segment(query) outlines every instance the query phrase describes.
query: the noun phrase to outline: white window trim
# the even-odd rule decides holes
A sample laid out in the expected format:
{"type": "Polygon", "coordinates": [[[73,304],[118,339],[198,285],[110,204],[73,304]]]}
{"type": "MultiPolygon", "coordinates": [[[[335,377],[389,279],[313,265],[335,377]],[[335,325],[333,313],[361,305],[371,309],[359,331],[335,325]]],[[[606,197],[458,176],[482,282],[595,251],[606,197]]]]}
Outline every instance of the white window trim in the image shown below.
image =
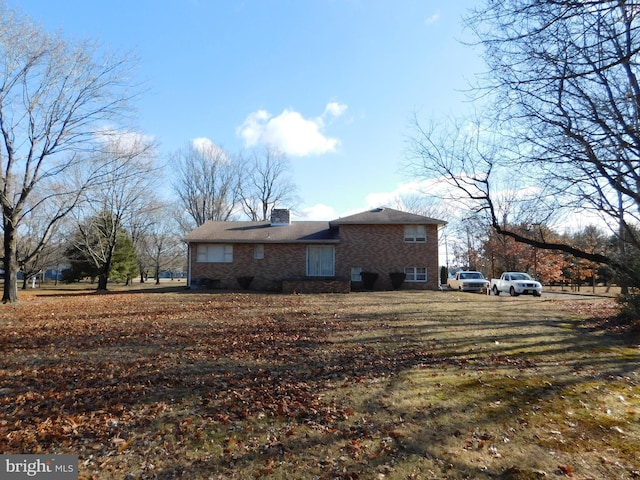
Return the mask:
{"type": "Polygon", "coordinates": [[[335,277],[335,246],[331,245],[308,245],[306,251],[306,275],[309,277],[335,277]],[[331,273],[311,273],[310,268],[310,250],[315,248],[326,249],[331,249],[332,256],[331,263],[331,273]]]}
{"type": "Polygon", "coordinates": [[[423,283],[427,282],[428,276],[427,267],[405,267],[404,272],[406,275],[405,281],[411,283],[423,283]],[[425,273],[418,272],[419,270],[425,273]],[[425,278],[418,278],[423,277],[425,278]]]}
{"type": "Polygon", "coordinates": [[[427,243],[427,230],[426,225],[404,225],[404,241],[407,243],[427,243]]]}
{"type": "Polygon", "coordinates": [[[265,253],[265,248],[264,244],[256,244],[255,246],[254,244],[253,257],[255,259],[264,259],[265,253]]]}
{"type": "Polygon", "coordinates": [[[362,275],[363,268],[361,267],[352,267],[351,270],[351,281],[356,282],[361,282],[362,280],[362,275]]]}
{"type": "Polygon", "coordinates": [[[196,250],[196,263],[233,263],[233,245],[229,244],[198,244],[196,250]]]}

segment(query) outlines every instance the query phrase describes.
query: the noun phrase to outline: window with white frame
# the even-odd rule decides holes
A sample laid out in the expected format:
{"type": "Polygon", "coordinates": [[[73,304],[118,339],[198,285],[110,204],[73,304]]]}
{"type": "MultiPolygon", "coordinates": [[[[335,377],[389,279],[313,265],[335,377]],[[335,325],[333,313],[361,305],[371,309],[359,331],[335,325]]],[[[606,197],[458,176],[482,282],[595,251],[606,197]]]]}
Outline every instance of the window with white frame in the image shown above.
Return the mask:
{"type": "Polygon", "coordinates": [[[404,241],[410,243],[426,243],[426,225],[405,225],[404,228],[404,241]]]}
{"type": "Polygon", "coordinates": [[[427,282],[427,269],[424,267],[405,267],[404,272],[406,275],[405,282],[427,282]]]}
{"type": "Polygon", "coordinates": [[[307,276],[335,276],[335,248],[331,245],[311,245],[307,247],[307,276]]]}
{"type": "Polygon", "coordinates": [[[233,263],[233,245],[203,244],[199,244],[197,247],[197,254],[196,261],[199,263],[233,263]]]}
{"type": "Polygon", "coordinates": [[[256,259],[264,259],[264,244],[256,244],[254,247],[253,258],[256,259]]]}
{"type": "Polygon", "coordinates": [[[359,282],[362,281],[362,267],[352,267],[351,270],[351,281],[355,282],[359,282]]]}

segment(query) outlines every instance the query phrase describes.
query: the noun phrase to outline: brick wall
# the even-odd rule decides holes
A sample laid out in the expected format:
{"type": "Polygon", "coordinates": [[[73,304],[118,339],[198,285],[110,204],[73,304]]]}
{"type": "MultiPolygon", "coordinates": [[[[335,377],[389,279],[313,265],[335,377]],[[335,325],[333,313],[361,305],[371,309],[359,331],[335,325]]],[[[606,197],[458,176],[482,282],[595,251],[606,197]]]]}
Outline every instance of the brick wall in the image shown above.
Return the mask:
{"type": "Polygon", "coordinates": [[[254,244],[233,244],[233,263],[199,263],[195,261],[196,255],[196,245],[191,245],[192,270],[190,275],[194,279],[199,278],[220,279],[220,288],[235,289],[240,288],[236,277],[243,276],[253,276],[254,280],[251,284],[251,289],[262,290],[280,290],[282,278],[295,277],[304,277],[306,273],[306,244],[264,244],[264,259],[254,259],[254,244]]]}
{"type": "MultiPolygon", "coordinates": [[[[377,272],[379,276],[375,286],[375,290],[387,290],[392,288],[389,272],[403,272],[405,267],[427,267],[427,282],[404,282],[401,289],[438,289],[439,279],[437,229],[435,225],[427,227],[427,243],[404,243],[404,227],[400,225],[340,225],[340,243],[336,245],[336,279],[351,279],[351,267],[359,267],[366,271],[377,272]]],[[[191,244],[192,267],[191,279],[218,279],[220,288],[231,289],[241,288],[236,277],[243,276],[254,276],[251,289],[281,291],[283,280],[297,278],[302,279],[306,278],[306,244],[264,244],[264,259],[254,259],[254,244],[233,244],[233,263],[196,263],[196,244],[191,244]]],[[[334,288],[343,289],[343,284],[334,288]]],[[[356,289],[362,285],[353,285],[356,289]]]]}
{"type": "Polygon", "coordinates": [[[380,274],[375,284],[375,289],[392,289],[389,273],[394,272],[403,272],[405,267],[427,267],[427,282],[404,282],[401,289],[438,289],[439,279],[437,225],[427,225],[427,243],[408,243],[404,241],[404,225],[340,225],[340,245],[336,252],[336,275],[350,277],[352,267],[357,267],[380,274]]]}
{"type": "Polygon", "coordinates": [[[285,279],[282,283],[282,293],[349,293],[351,290],[351,281],[348,279],[323,279],[319,280],[306,278],[307,279],[285,279]]]}

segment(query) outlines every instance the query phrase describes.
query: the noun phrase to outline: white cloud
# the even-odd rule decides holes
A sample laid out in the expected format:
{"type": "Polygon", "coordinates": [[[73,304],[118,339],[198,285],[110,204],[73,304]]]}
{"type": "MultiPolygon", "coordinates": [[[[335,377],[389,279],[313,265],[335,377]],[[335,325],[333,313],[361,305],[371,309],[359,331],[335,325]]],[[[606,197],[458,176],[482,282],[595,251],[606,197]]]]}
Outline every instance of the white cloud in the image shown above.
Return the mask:
{"type": "Polygon", "coordinates": [[[404,197],[423,196],[427,197],[448,198],[452,198],[452,187],[445,182],[438,179],[425,179],[423,180],[414,180],[398,184],[394,190],[386,192],[374,192],[367,195],[366,199],[367,207],[372,208],[383,206],[388,206],[397,205],[404,197]]]}
{"type": "Polygon", "coordinates": [[[261,138],[264,134],[265,126],[271,117],[271,114],[264,110],[259,110],[250,114],[249,114],[241,126],[236,128],[237,134],[244,139],[246,146],[254,146],[260,142],[261,138]]]}
{"type": "Polygon", "coordinates": [[[191,143],[194,149],[198,150],[202,152],[208,151],[217,147],[214,142],[209,139],[205,137],[198,137],[191,140],[191,143]]]}
{"type": "MultiPolygon", "coordinates": [[[[440,204],[436,213],[435,217],[446,221],[456,217],[461,211],[461,206],[450,200],[442,200],[440,196],[446,197],[451,188],[443,181],[436,179],[428,179],[426,180],[415,180],[397,184],[394,190],[383,192],[370,192],[365,198],[361,207],[338,212],[333,207],[323,204],[317,204],[303,209],[295,216],[297,220],[332,220],[380,207],[387,207],[402,210],[410,210],[411,206],[402,205],[403,198],[424,197],[440,204]]],[[[427,201],[423,206],[431,204],[427,201]]]]}
{"type": "Polygon", "coordinates": [[[106,145],[118,146],[118,148],[127,149],[131,149],[141,145],[150,145],[154,144],[155,140],[153,136],[134,131],[121,130],[106,128],[97,131],[95,135],[96,139],[106,145]]]}
{"type": "Polygon", "coordinates": [[[299,215],[296,216],[295,220],[306,221],[327,221],[336,219],[338,216],[333,208],[329,206],[322,204],[318,204],[302,209],[299,215]]]}
{"type": "Polygon", "coordinates": [[[365,200],[368,209],[391,206],[393,204],[394,204],[399,194],[398,192],[380,192],[376,193],[371,193],[367,195],[365,200]]]}
{"type": "Polygon", "coordinates": [[[212,158],[217,158],[223,160],[228,160],[228,155],[223,149],[208,138],[204,137],[198,137],[191,140],[192,147],[203,155],[207,155],[212,158]]]}
{"type": "Polygon", "coordinates": [[[325,108],[324,115],[331,115],[337,117],[341,116],[344,114],[348,107],[346,104],[342,104],[337,102],[329,102],[325,108]]]}
{"type": "Polygon", "coordinates": [[[436,23],[440,20],[441,16],[440,12],[438,11],[437,11],[428,17],[424,20],[425,25],[430,25],[436,23]]]}
{"type": "Polygon", "coordinates": [[[339,144],[339,140],[325,135],[323,131],[325,126],[324,118],[328,115],[335,117],[341,116],[347,110],[347,105],[331,101],[325,108],[323,115],[315,118],[308,119],[298,112],[286,108],[279,116],[274,116],[265,110],[259,110],[248,115],[244,122],[236,130],[237,134],[243,139],[246,147],[252,147],[260,144],[273,146],[291,156],[302,156],[317,155],[335,152],[339,144]]]}

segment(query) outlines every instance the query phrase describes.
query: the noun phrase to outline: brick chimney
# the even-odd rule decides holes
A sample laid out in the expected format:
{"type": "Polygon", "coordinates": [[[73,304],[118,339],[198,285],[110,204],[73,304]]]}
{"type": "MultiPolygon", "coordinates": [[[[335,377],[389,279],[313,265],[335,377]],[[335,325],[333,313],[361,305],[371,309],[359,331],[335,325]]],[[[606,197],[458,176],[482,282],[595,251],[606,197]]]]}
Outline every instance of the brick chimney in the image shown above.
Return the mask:
{"type": "Polygon", "coordinates": [[[289,209],[277,209],[273,208],[271,212],[271,226],[279,226],[290,225],[290,213],[289,209]]]}

